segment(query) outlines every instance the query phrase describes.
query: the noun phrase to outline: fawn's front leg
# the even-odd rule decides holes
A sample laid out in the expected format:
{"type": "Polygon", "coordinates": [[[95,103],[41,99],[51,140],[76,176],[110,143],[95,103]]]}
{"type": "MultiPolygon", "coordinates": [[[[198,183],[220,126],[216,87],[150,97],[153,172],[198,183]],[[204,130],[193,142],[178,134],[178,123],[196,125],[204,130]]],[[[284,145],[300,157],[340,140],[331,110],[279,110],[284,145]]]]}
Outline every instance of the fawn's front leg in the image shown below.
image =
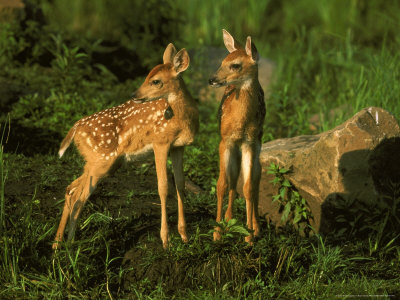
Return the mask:
{"type": "Polygon", "coordinates": [[[185,199],[184,194],[184,190],[185,182],[183,168],[183,161],[184,147],[179,147],[175,148],[172,148],[170,152],[172,163],[175,181],[177,193],[178,209],[178,231],[184,243],[188,242],[186,231],[186,226],[183,200],[185,199]]]}
{"type": "Polygon", "coordinates": [[[168,144],[153,144],[154,153],[155,157],[156,168],[158,183],[158,192],[160,197],[161,205],[161,225],[160,236],[162,240],[164,249],[168,247],[168,220],[166,204],[168,192],[167,166],[168,153],[170,145],[168,144]]]}

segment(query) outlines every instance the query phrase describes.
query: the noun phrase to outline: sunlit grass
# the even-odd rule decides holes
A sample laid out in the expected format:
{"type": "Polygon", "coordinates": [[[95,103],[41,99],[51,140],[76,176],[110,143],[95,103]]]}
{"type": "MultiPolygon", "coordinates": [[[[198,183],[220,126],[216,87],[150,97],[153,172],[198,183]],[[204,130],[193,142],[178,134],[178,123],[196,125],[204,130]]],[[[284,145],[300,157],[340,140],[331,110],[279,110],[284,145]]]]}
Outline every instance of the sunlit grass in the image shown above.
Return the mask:
{"type": "MultiPolygon", "coordinates": [[[[0,37],[4,57],[0,62],[7,65],[0,74],[29,87],[10,107],[11,123],[1,123],[0,161],[0,298],[64,298],[119,299],[130,298],[223,299],[227,298],[272,299],[327,299],[348,295],[399,295],[400,257],[399,232],[387,232],[387,228],[395,228],[397,199],[393,199],[389,217],[384,217],[379,224],[373,224],[368,236],[363,239],[354,236],[338,238],[335,233],[325,236],[301,237],[288,227],[278,231],[271,225],[264,222],[262,236],[252,248],[243,242],[245,204],[241,198],[237,202],[237,224],[224,223],[225,235],[220,243],[212,242],[212,228],[216,204],[215,187],[218,174],[218,128],[216,118],[218,103],[199,103],[200,131],[194,144],[185,150],[185,175],[206,191],[199,195],[188,194],[186,198],[189,243],[184,245],[171,224],[171,247],[167,252],[161,249],[159,235],[159,216],[147,211],[137,212],[132,199],[159,201],[156,186],[144,191],[132,186],[121,191],[121,185],[134,177],[144,180],[154,166],[150,163],[134,168],[127,166],[115,174],[116,182],[105,181],[85,207],[74,244],[66,244],[54,255],[50,248],[61,212],[65,188],[80,172],[82,161],[72,147],[61,161],[54,155],[56,149],[44,149],[42,153],[16,154],[14,148],[3,152],[9,128],[17,125],[62,135],[79,117],[122,102],[142,82],[142,78],[121,83],[104,68],[92,65],[90,52],[98,46],[98,39],[115,38],[129,49],[149,58],[135,62],[147,66],[154,62],[161,62],[161,48],[153,47],[153,29],[165,21],[151,7],[156,7],[176,22],[163,34],[179,47],[223,46],[221,29],[226,28],[242,42],[250,34],[261,54],[276,63],[275,78],[267,104],[267,114],[264,126],[264,141],[304,134],[315,134],[335,127],[363,108],[370,106],[382,107],[400,118],[400,39],[398,33],[400,10],[398,2],[377,1],[306,0],[298,1],[168,1],[166,6],[158,5],[158,1],[121,1],[117,4],[102,0],[88,2],[59,0],[41,3],[51,26],[39,29],[43,40],[36,42],[37,51],[49,48],[54,57],[47,67],[13,61],[9,56],[30,41],[8,29],[0,37]],[[125,287],[124,282],[125,274],[146,267],[159,276],[141,278],[125,287]],[[130,248],[139,253],[138,260],[128,267],[122,265],[122,258],[130,248]],[[169,276],[157,272],[164,262],[169,262],[169,272],[180,271],[169,276]],[[181,287],[165,283],[180,276],[187,285],[181,287]],[[310,124],[316,115],[319,124],[310,124]],[[73,44],[68,38],[77,34],[73,44]],[[54,30],[59,27],[59,35],[54,35],[54,30]],[[234,225],[236,232],[228,229],[234,225]]],[[[190,84],[194,79],[196,68],[183,76],[190,84]]],[[[169,219],[172,225],[177,222],[175,213],[169,219]]],[[[6,121],[8,116],[1,114],[1,120],[6,121]]]]}

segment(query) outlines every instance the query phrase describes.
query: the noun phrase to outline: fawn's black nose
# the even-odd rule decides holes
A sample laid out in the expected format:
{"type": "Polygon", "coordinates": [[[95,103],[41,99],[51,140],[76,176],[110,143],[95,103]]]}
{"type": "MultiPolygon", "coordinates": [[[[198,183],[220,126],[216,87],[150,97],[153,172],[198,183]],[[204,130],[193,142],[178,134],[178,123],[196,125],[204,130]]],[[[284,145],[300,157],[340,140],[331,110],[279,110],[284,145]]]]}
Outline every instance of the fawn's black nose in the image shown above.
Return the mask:
{"type": "Polygon", "coordinates": [[[136,93],[138,92],[135,91],[131,93],[130,96],[131,98],[135,98],[136,97],[136,93]]]}
{"type": "Polygon", "coordinates": [[[211,78],[210,78],[208,82],[210,84],[208,85],[212,85],[216,84],[216,79],[217,78],[213,77],[211,78]]]}

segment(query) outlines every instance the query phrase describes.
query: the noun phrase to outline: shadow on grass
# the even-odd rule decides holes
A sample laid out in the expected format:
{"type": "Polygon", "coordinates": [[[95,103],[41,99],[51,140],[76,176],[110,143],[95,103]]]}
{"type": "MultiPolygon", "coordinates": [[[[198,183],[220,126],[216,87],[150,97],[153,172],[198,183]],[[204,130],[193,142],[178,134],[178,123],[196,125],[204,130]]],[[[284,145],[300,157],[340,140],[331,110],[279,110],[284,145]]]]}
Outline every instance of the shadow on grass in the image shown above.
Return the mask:
{"type": "Polygon", "coordinates": [[[362,150],[352,151],[344,154],[339,163],[339,168],[346,191],[345,193],[334,193],[329,195],[322,205],[320,233],[335,234],[342,237],[351,237],[355,235],[364,238],[368,236],[372,233],[382,231],[389,232],[392,237],[398,235],[400,230],[400,137],[384,139],[373,151],[362,150]]]}
{"type": "Polygon", "coordinates": [[[9,136],[6,143],[4,143],[4,152],[23,154],[26,156],[33,156],[36,154],[53,154],[57,152],[60,144],[63,138],[60,134],[54,131],[48,129],[40,128],[26,127],[21,125],[17,123],[13,123],[11,127],[9,136]]]}

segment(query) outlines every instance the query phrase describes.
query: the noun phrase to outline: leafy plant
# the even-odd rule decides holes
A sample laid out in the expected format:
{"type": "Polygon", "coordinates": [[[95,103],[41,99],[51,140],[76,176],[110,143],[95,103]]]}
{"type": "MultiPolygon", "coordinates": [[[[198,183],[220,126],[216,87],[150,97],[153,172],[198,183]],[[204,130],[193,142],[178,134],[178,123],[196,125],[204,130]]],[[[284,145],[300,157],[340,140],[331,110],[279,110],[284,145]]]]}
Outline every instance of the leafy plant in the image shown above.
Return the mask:
{"type": "Polygon", "coordinates": [[[62,40],[61,35],[51,35],[55,45],[55,49],[49,48],[55,58],[52,62],[52,66],[61,88],[61,93],[66,93],[71,90],[71,88],[76,90],[76,86],[81,84],[84,74],[85,76],[84,67],[87,62],[87,54],[80,51],[79,47],[69,48],[62,40]]]}
{"type": "Polygon", "coordinates": [[[0,71],[6,69],[13,66],[14,60],[14,55],[18,54],[24,50],[26,46],[26,40],[22,39],[17,36],[16,32],[19,28],[17,22],[4,23],[0,22],[0,71]]]}
{"type": "Polygon", "coordinates": [[[271,182],[276,186],[278,186],[279,191],[277,195],[273,196],[273,202],[278,202],[283,210],[281,218],[282,223],[286,223],[290,219],[293,225],[297,225],[297,227],[300,231],[304,233],[308,233],[309,229],[310,221],[312,219],[312,215],[310,209],[308,208],[306,200],[302,197],[292,184],[285,176],[290,170],[280,167],[272,162],[268,169],[268,174],[273,174],[274,178],[271,182]]]}
{"type": "MultiPolygon", "coordinates": [[[[220,232],[221,236],[221,241],[223,242],[227,242],[227,241],[232,239],[236,236],[248,236],[250,233],[248,229],[243,225],[239,223],[237,219],[233,218],[230,221],[224,220],[220,222],[217,222],[218,231],[220,232]]],[[[215,231],[211,230],[210,233],[215,231]]]]}
{"type": "MultiPolygon", "coordinates": [[[[185,203],[189,242],[182,243],[175,226],[171,226],[171,247],[166,252],[161,248],[159,236],[159,205],[153,164],[119,169],[113,177],[103,180],[85,208],[78,239],[52,256],[51,243],[59,219],[66,186],[76,177],[83,163],[73,146],[61,161],[42,143],[52,139],[56,145],[74,122],[83,116],[122,102],[143,81],[143,77],[124,80],[147,72],[149,68],[161,62],[162,52],[170,41],[178,48],[223,47],[221,28],[226,28],[241,41],[251,34],[261,55],[275,61],[274,79],[266,92],[267,112],[262,141],[329,130],[364,107],[380,106],[399,118],[400,72],[399,3],[385,0],[353,1],[349,4],[339,0],[317,2],[313,0],[251,1],[155,1],[119,1],[117,5],[107,0],[82,1],[76,0],[25,0],[26,11],[20,23],[0,22],[0,123],[5,125],[10,110],[11,132],[7,145],[4,136],[0,156],[0,205],[0,298],[91,299],[159,298],[196,299],[254,298],[267,299],[330,299],[339,295],[400,295],[399,200],[398,186],[393,188],[394,194],[371,203],[350,198],[334,211],[338,218],[334,229],[325,236],[302,237],[291,230],[276,231],[272,224],[261,224],[264,230],[251,248],[242,241],[248,230],[239,220],[219,224],[224,230],[222,243],[213,242],[210,230],[215,208],[215,182],[218,175],[218,134],[216,114],[219,99],[199,103],[200,129],[193,145],[185,149],[185,174],[205,191],[197,195],[187,195],[185,203]],[[43,152],[16,154],[10,146],[10,139],[22,144],[29,138],[37,141],[43,152]],[[131,268],[125,268],[120,258],[132,251],[136,253],[131,268]],[[136,269],[133,285],[125,286],[127,272],[136,269]],[[32,12],[44,12],[33,19],[32,12]],[[128,70],[123,77],[117,73],[128,70]],[[310,122],[316,116],[319,122],[310,122]]],[[[285,188],[276,201],[282,203],[290,228],[298,206],[304,209],[308,204],[298,197],[285,169],[276,167],[277,189],[285,188]]],[[[202,69],[194,65],[208,63],[209,57],[193,55],[189,72],[184,75],[193,96],[208,83],[197,76],[202,69]]],[[[171,224],[178,222],[172,198],[168,207],[171,224]]],[[[298,209],[295,227],[307,226],[302,210],[298,209]]],[[[245,210],[243,203],[234,207],[241,212],[245,210]]],[[[32,142],[18,148],[33,149],[32,142]]]]}

